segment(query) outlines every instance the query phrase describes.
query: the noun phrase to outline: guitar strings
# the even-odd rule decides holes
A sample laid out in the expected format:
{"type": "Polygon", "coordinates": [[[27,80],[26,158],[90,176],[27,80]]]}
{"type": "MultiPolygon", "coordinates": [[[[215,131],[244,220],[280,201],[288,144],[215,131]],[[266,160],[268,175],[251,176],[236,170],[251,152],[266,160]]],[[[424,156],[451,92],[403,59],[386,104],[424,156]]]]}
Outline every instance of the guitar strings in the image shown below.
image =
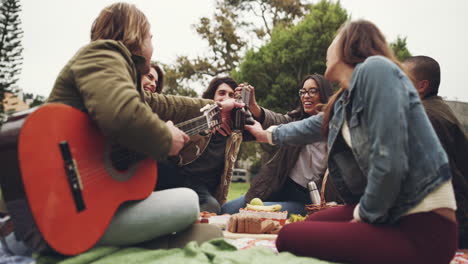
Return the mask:
{"type": "MultiPolygon", "coordinates": [[[[121,155],[118,159],[114,159],[112,163],[117,165],[122,164],[123,161],[125,161],[130,157],[136,157],[137,153],[130,153],[125,155],[121,155]]],[[[90,174],[97,173],[98,173],[105,170],[99,168],[95,168],[93,169],[86,169],[80,170],[80,175],[85,176],[85,177],[90,174]]],[[[205,124],[198,127],[189,130],[185,133],[189,134],[195,134],[199,132],[197,131],[209,129],[208,128],[208,126],[209,125],[205,124]]],[[[80,160],[81,162],[86,161],[95,160],[102,157],[101,155],[95,155],[96,159],[95,157],[80,160]]],[[[125,147],[118,145],[115,147],[115,151],[126,149],[125,147]]],[[[92,178],[88,177],[86,178],[90,179],[92,178]]]]}
{"type": "MultiPolygon", "coordinates": [[[[93,185],[100,181],[102,174],[107,174],[104,176],[108,176],[105,168],[99,167],[101,168],[85,169],[81,170],[79,164],[78,165],[79,173],[81,177],[82,184],[93,185]]],[[[185,132],[189,135],[193,135],[197,133],[201,130],[207,130],[209,126],[205,123],[202,125],[188,130],[185,132]]],[[[136,157],[137,153],[129,153],[131,154],[121,156],[120,158],[113,160],[112,163],[117,165],[122,164],[122,162],[126,160],[130,157],[136,157]]],[[[92,160],[96,160],[96,158],[100,158],[103,156],[99,155],[94,155],[95,157],[85,159],[81,159],[80,162],[92,160]]],[[[120,149],[126,149],[125,147],[118,145],[116,147],[116,152],[120,149]]]]}
{"type": "MultiPolygon", "coordinates": [[[[213,127],[219,126],[220,113],[220,109],[216,106],[215,108],[206,110],[204,115],[194,118],[190,120],[187,120],[176,125],[176,127],[181,128],[186,125],[196,123],[203,120],[204,122],[200,125],[186,130],[185,133],[191,136],[197,134],[201,130],[207,130],[212,123],[210,121],[209,124],[205,122],[205,118],[207,117],[212,120],[217,120],[213,127]],[[216,118],[212,118],[216,116],[216,118]]],[[[100,168],[96,168],[92,169],[85,169],[79,172],[81,176],[82,184],[84,180],[89,184],[93,184],[93,176],[89,177],[87,176],[91,174],[96,175],[96,178],[98,178],[99,174],[104,172],[107,170],[100,168]]],[[[126,160],[130,157],[136,157],[136,153],[129,153],[131,154],[121,156],[119,159],[114,159],[112,163],[115,165],[119,165],[122,161],[126,160]]],[[[119,148],[123,149],[124,147],[117,145],[117,150],[119,148]]],[[[92,158],[86,160],[91,160],[95,159],[94,157],[92,158]]],[[[82,158],[79,162],[83,162],[82,158]]],[[[99,154],[95,156],[100,156],[99,154]]]]}
{"type": "Polygon", "coordinates": [[[188,120],[180,123],[174,126],[179,127],[180,127],[185,125],[189,123],[197,122],[197,121],[205,118],[205,116],[203,115],[198,117],[197,117],[191,120],[188,120]]]}

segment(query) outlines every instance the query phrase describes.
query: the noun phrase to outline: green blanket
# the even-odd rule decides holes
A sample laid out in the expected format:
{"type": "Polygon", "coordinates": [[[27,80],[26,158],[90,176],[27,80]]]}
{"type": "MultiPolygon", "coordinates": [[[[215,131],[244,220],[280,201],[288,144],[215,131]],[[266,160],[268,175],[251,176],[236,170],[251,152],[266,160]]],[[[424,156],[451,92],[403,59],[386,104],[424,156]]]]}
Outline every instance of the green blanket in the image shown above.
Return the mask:
{"type": "Polygon", "coordinates": [[[192,264],[200,263],[227,264],[255,263],[282,264],[297,264],[301,263],[314,264],[330,264],[332,263],[311,258],[301,257],[297,257],[292,254],[284,252],[277,254],[270,249],[262,247],[256,247],[244,250],[238,250],[223,239],[219,238],[204,243],[200,246],[195,242],[191,242],[184,248],[171,249],[165,250],[164,249],[154,250],[139,248],[130,248],[102,247],[93,249],[77,256],[66,258],[47,256],[42,255],[37,257],[37,264],[86,264],[90,263],[95,264],[131,264],[135,263],[142,264],[149,264],[153,263],[162,264],[166,263],[171,264],[177,263],[192,264]]]}

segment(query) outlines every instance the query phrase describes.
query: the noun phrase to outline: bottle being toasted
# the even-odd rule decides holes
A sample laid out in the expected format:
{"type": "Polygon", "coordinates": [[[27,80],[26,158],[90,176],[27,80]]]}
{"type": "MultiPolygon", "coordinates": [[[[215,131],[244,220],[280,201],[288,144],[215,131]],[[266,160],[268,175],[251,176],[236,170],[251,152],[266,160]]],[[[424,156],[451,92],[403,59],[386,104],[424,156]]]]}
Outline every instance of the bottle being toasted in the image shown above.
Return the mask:
{"type": "Polygon", "coordinates": [[[311,181],[307,184],[310,196],[312,203],[312,204],[316,205],[320,205],[321,203],[321,199],[320,194],[316,185],[315,182],[311,181]]]}

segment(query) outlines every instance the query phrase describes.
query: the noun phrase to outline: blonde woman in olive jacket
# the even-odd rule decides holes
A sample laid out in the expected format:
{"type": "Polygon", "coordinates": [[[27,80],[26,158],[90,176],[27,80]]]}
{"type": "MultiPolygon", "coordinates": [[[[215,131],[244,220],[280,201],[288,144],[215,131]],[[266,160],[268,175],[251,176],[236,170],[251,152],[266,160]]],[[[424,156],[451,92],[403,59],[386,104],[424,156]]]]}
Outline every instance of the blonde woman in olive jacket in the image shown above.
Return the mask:
{"type": "MultiPolygon", "coordinates": [[[[133,5],[125,3],[115,3],[104,9],[95,21],[91,31],[92,42],[80,50],[63,68],[57,79],[48,101],[66,104],[86,112],[97,125],[105,136],[134,151],[148,155],[156,160],[165,158],[169,155],[175,155],[188,140],[188,136],[177,128],[170,122],[163,121],[171,120],[176,123],[201,115],[199,109],[214,101],[147,93],[142,92],[140,76],[148,71],[153,50],[151,40],[150,26],[144,14],[133,5]]],[[[155,192],[143,201],[126,203],[120,207],[98,245],[131,245],[183,230],[196,221],[199,213],[198,198],[195,192],[185,187],[155,192]]],[[[233,100],[223,105],[223,111],[234,106],[233,100]]]]}

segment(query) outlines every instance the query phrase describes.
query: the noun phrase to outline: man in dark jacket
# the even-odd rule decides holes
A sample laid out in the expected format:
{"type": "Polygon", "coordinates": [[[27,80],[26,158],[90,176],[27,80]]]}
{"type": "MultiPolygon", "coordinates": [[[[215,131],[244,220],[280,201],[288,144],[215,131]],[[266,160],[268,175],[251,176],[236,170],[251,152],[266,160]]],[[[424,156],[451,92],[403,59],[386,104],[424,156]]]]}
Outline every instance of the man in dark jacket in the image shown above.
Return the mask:
{"type": "MultiPolygon", "coordinates": [[[[226,201],[235,163],[243,138],[243,134],[239,131],[232,131],[232,133],[225,131],[225,135],[218,133],[204,133],[191,136],[190,140],[179,153],[176,157],[158,162],[159,176],[159,182],[156,190],[161,190],[178,187],[186,187],[192,189],[198,194],[199,200],[200,210],[215,213],[219,213],[221,207],[226,201]]],[[[212,80],[202,96],[205,99],[211,99],[217,102],[221,102],[234,97],[234,91],[238,85],[236,81],[229,77],[217,77],[212,80]]]]}
{"type": "Polygon", "coordinates": [[[438,95],[438,90],[440,82],[440,68],[438,62],[432,58],[425,56],[415,56],[405,60],[403,65],[407,69],[414,84],[419,93],[421,99],[427,114],[448,156],[453,177],[453,183],[457,204],[457,209],[456,213],[459,226],[459,248],[464,249],[468,249],[468,164],[465,159],[468,155],[468,141],[462,126],[449,107],[438,95]]]}

